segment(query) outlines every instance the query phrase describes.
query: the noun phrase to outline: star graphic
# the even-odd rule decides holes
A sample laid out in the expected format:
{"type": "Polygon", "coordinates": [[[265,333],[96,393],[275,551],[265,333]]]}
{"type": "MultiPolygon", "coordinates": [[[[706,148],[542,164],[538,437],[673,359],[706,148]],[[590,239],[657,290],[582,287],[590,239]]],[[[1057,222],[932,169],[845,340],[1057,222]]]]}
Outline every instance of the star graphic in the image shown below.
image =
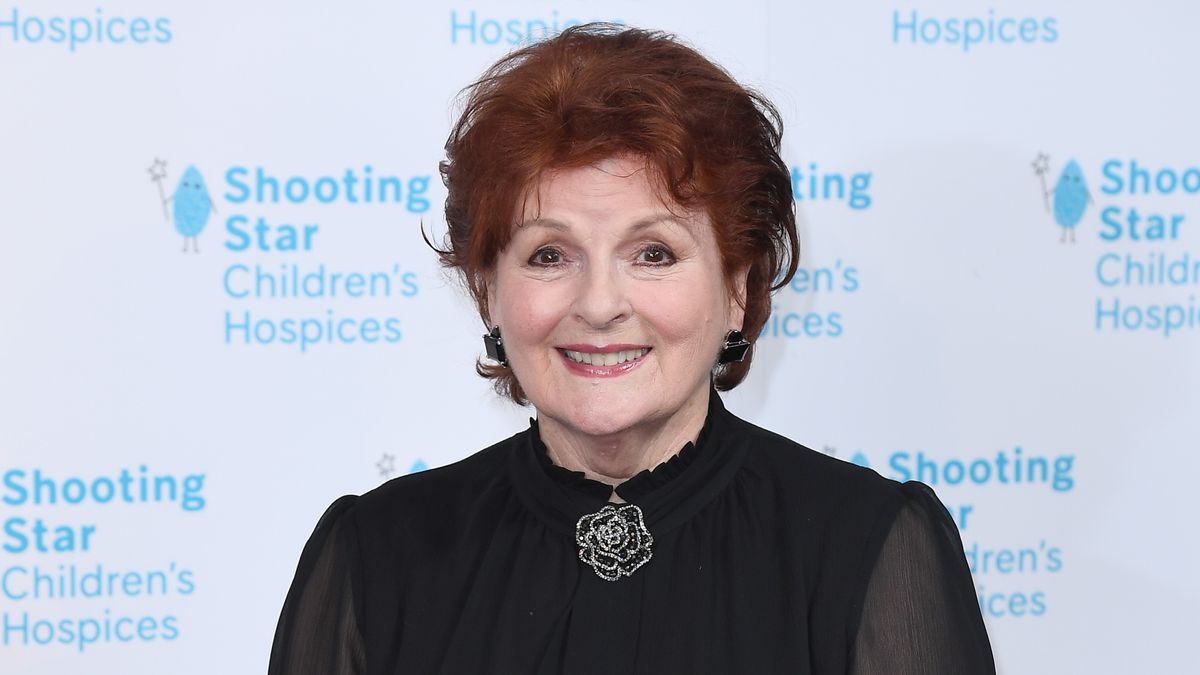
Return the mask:
{"type": "Polygon", "coordinates": [[[1032,164],[1032,166],[1036,174],[1043,175],[1049,171],[1049,156],[1044,153],[1039,152],[1032,164]]]}
{"type": "Polygon", "coordinates": [[[376,464],[381,476],[388,477],[395,473],[395,456],[387,453],[383,453],[380,459],[376,464]]]}
{"type": "Polygon", "coordinates": [[[152,180],[156,182],[166,178],[166,162],[158,158],[155,158],[151,166],[147,168],[152,180]]]}

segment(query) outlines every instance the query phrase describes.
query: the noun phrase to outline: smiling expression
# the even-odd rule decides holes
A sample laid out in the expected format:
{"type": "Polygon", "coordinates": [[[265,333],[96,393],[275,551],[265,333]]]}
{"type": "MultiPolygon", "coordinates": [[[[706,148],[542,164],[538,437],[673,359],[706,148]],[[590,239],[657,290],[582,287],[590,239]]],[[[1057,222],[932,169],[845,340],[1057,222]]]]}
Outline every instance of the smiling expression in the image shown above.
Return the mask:
{"type": "Polygon", "coordinates": [[[506,354],[515,375],[539,415],[575,433],[602,436],[666,424],[679,417],[705,413],[711,372],[726,332],[741,327],[742,311],[725,284],[720,253],[707,215],[662,203],[643,163],[631,157],[615,157],[592,166],[552,171],[538,184],[519,219],[511,241],[499,255],[489,283],[488,309],[492,323],[501,326],[506,354]]]}

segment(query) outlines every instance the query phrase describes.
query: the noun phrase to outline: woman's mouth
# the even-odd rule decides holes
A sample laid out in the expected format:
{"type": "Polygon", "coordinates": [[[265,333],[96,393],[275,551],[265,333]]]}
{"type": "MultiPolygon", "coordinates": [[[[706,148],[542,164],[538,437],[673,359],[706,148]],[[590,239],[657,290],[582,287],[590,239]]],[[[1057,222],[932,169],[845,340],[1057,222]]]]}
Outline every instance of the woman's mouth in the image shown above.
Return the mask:
{"type": "Polygon", "coordinates": [[[590,353],[586,352],[567,350],[561,350],[566,357],[576,363],[595,366],[613,366],[639,359],[649,352],[649,348],[636,349],[602,353],[594,352],[590,353]]]}
{"type": "Polygon", "coordinates": [[[639,347],[631,345],[616,345],[605,347],[595,347],[588,345],[571,345],[558,349],[568,370],[577,374],[589,377],[608,377],[621,375],[641,364],[645,356],[652,350],[648,347],[639,347]]]}

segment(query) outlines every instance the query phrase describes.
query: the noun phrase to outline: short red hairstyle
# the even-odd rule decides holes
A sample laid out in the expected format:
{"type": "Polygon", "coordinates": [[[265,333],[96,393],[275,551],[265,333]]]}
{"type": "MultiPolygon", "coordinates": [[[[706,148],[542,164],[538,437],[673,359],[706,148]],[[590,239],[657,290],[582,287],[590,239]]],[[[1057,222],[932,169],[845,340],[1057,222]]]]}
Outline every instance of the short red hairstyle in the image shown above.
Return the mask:
{"type": "MultiPolygon", "coordinates": [[[[489,326],[487,278],[512,235],[523,198],[547,170],[590,165],[619,154],[643,157],[661,185],[664,201],[690,209],[704,209],[712,223],[728,287],[734,289],[736,274],[746,273],[743,333],[753,343],[770,315],[772,292],[788,284],[797,267],[798,247],[790,173],[779,155],[783,120],[768,99],[738,84],[727,72],[670,34],[599,23],[571,27],[551,38],[509,53],[466,89],[464,109],[449,137],[440,171],[448,192],[445,209],[448,232],[439,254],[443,264],[460,272],[485,324],[489,326]]],[[[509,367],[478,363],[479,374],[494,379],[497,390],[523,405],[524,393],[509,367]]],[[[714,369],[714,386],[728,391],[745,378],[753,355],[753,346],[744,361],[714,369]]]]}

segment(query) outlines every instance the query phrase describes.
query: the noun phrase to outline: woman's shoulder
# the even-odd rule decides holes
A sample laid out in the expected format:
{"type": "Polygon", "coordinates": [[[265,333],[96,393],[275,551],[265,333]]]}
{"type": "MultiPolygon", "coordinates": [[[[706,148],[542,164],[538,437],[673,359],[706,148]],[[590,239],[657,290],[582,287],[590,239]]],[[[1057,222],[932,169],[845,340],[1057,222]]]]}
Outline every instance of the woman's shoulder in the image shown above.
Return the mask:
{"type": "Polygon", "coordinates": [[[875,471],[809,448],[781,435],[738,420],[738,434],[747,441],[745,480],[751,480],[753,493],[775,495],[771,511],[786,519],[802,542],[809,578],[823,580],[817,592],[829,606],[843,606],[838,599],[851,599],[851,606],[858,606],[880,554],[886,551],[889,559],[909,560],[935,548],[953,562],[961,558],[961,543],[954,522],[932,489],[923,483],[912,481],[902,483],[879,475],[875,471]]]}
{"type": "Polygon", "coordinates": [[[932,488],[918,480],[902,482],[882,476],[873,469],[841,459],[829,453],[817,451],[784,436],[737,418],[744,435],[750,439],[749,461],[757,464],[808,495],[822,495],[829,505],[843,511],[852,505],[866,511],[883,512],[883,520],[902,511],[928,514],[929,519],[940,522],[946,509],[932,488]]]}
{"type": "Polygon", "coordinates": [[[849,511],[872,512],[897,508],[904,502],[907,490],[900,482],[881,476],[873,470],[813,449],[784,436],[735,417],[735,432],[747,441],[746,463],[750,470],[767,478],[788,494],[793,495],[806,506],[843,514],[849,511]]]}
{"type": "Polygon", "coordinates": [[[747,444],[744,476],[753,482],[757,491],[774,495],[776,510],[781,511],[809,536],[814,536],[824,544],[856,551],[876,549],[896,526],[911,531],[941,532],[956,527],[943,504],[930,486],[915,481],[901,482],[882,476],[872,469],[812,449],[779,434],[736,418],[734,430],[747,444]]]}

